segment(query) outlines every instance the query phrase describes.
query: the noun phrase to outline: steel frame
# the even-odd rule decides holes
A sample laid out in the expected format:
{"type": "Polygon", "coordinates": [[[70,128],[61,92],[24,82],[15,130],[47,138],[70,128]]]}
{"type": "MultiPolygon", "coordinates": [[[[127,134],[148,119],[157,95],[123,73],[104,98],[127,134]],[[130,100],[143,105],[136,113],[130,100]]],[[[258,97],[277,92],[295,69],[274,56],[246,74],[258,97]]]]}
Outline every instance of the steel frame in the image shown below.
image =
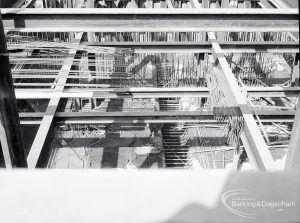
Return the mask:
{"type": "MultiPolygon", "coordinates": [[[[187,43],[182,45],[180,50],[185,51],[198,49],[212,54],[215,62],[221,72],[224,86],[235,100],[236,106],[240,107],[246,122],[245,130],[241,137],[253,167],[262,170],[275,170],[274,162],[259,130],[250,108],[245,99],[245,92],[252,96],[260,97],[264,96],[268,97],[299,96],[299,87],[291,88],[244,89],[239,87],[224,56],[225,52],[234,52],[239,47],[232,47],[232,43],[226,43],[218,40],[212,32],[232,32],[253,31],[260,32],[277,31],[298,32],[298,11],[294,9],[241,9],[235,10],[213,9],[206,9],[202,8],[194,2],[195,9],[166,10],[162,9],[154,12],[148,9],[121,9],[62,9],[46,9],[42,10],[24,9],[2,9],[5,30],[13,30],[41,32],[46,31],[83,31],[87,32],[92,31],[133,32],[144,31],[154,32],[163,31],[202,31],[209,32],[209,43],[187,43]]],[[[34,94],[32,90],[16,89],[16,95],[18,99],[33,98],[50,98],[49,106],[45,113],[31,115],[35,117],[39,116],[43,119],[35,124],[41,124],[27,159],[29,167],[34,168],[36,167],[54,118],[59,122],[69,123],[104,122],[126,121],[147,122],[155,121],[162,122],[195,121],[199,115],[196,111],[192,114],[176,112],[172,114],[163,113],[149,114],[138,113],[133,116],[125,113],[86,114],[63,114],[55,111],[61,98],[77,97],[102,98],[147,97],[154,93],[154,97],[181,96],[196,97],[207,97],[208,89],[171,89],[167,90],[149,89],[126,89],[110,90],[106,89],[102,91],[94,90],[86,90],[78,93],[64,88],[66,82],[69,77],[68,72],[62,71],[63,77],[59,78],[59,83],[53,91],[41,90],[39,94],[34,94]]],[[[137,50],[174,50],[178,47],[178,43],[163,44],[154,42],[149,44],[133,43],[105,43],[106,46],[129,46],[137,50]]],[[[246,43],[240,43],[239,50],[250,49],[256,51],[262,51],[279,50],[274,43],[265,43],[253,42],[248,47],[246,43]]],[[[283,50],[299,52],[298,41],[288,43],[282,43],[283,50]]],[[[63,66],[64,70],[68,70],[72,65],[72,60],[63,66]]],[[[284,115],[284,112],[270,112],[270,116],[284,115]]],[[[92,45],[103,45],[98,43],[87,42],[81,44],[92,45]]],[[[23,118],[30,115],[21,113],[19,117],[23,118]]],[[[206,122],[212,121],[210,113],[206,122]]],[[[32,120],[21,120],[25,124],[32,120]]],[[[76,51],[70,53],[75,56],[76,51]]],[[[294,116],[294,112],[287,115],[294,116]]]]}

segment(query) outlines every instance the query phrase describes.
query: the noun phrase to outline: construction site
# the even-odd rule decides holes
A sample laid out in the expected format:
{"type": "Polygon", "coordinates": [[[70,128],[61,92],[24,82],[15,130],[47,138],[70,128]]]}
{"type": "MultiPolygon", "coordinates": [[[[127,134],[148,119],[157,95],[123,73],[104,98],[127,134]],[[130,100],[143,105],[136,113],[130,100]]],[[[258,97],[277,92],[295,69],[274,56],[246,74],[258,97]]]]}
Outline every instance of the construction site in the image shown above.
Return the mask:
{"type": "Polygon", "coordinates": [[[114,170],[163,169],[181,169],[187,172],[195,170],[227,170],[245,173],[254,172],[286,172],[300,169],[300,125],[299,40],[298,1],[293,0],[92,0],[1,0],[0,5],[0,149],[0,167],[8,169],[19,167],[33,169],[110,169],[114,170]]]}

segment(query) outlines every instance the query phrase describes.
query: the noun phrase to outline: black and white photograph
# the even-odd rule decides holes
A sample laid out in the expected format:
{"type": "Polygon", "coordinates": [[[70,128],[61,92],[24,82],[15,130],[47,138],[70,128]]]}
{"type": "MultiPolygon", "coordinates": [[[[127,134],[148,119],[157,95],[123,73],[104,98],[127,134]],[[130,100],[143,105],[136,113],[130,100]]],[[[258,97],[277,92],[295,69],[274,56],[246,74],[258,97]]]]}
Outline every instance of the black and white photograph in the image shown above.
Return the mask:
{"type": "Polygon", "coordinates": [[[300,99],[299,68],[299,0],[0,0],[0,223],[300,223],[300,99]]]}

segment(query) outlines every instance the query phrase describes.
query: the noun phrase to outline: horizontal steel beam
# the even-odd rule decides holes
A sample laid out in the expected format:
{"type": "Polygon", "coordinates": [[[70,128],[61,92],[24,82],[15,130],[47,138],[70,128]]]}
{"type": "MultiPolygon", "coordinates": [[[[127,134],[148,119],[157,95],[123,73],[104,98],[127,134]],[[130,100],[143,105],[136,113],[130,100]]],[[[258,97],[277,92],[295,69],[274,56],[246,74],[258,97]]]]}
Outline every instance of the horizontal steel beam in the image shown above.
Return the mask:
{"type": "MultiPolygon", "coordinates": [[[[209,124],[224,124],[212,118],[210,119],[199,119],[195,120],[179,119],[175,120],[163,119],[155,120],[151,119],[137,120],[132,119],[131,121],[129,120],[121,120],[117,122],[121,123],[134,123],[138,122],[143,123],[180,123],[184,122],[188,123],[209,124]]],[[[55,120],[55,123],[64,124],[92,124],[111,123],[115,123],[116,121],[113,119],[108,120],[104,120],[92,118],[79,118],[75,119],[73,118],[72,120],[65,118],[66,119],[61,118],[57,120],[55,120]]],[[[261,118],[260,116],[260,122],[263,123],[280,123],[284,122],[286,123],[290,123],[294,122],[294,116],[290,118],[261,118]]],[[[42,121],[41,119],[39,120],[21,120],[20,123],[22,125],[40,125],[42,121]]]]}
{"type": "Polygon", "coordinates": [[[268,31],[279,32],[285,31],[294,32],[299,32],[298,9],[292,9],[221,9],[223,8],[215,9],[157,9],[155,10],[149,9],[61,9],[2,9],[3,19],[5,29],[38,32],[48,31],[49,32],[69,31],[112,32],[150,32],[179,31],[183,32],[194,31],[202,31],[206,32],[211,31],[246,32],[270,32],[268,31]]]}
{"type": "MultiPolygon", "coordinates": [[[[170,117],[175,116],[180,117],[178,116],[186,117],[199,116],[204,117],[209,116],[209,117],[213,115],[213,109],[204,109],[197,111],[173,111],[145,112],[134,112],[136,113],[128,112],[99,112],[95,111],[87,112],[56,112],[54,116],[62,118],[95,117],[133,117],[137,118],[146,117],[170,117]]],[[[295,116],[295,110],[268,110],[256,109],[256,114],[260,116],[295,116]]],[[[20,118],[41,118],[46,114],[43,112],[19,112],[20,118]]]]}
{"type": "Polygon", "coordinates": [[[193,87],[189,88],[148,88],[120,88],[86,89],[65,89],[62,93],[54,91],[50,89],[15,89],[17,99],[23,99],[38,98],[45,99],[53,97],[68,98],[130,98],[158,98],[181,97],[208,97],[209,93],[208,88],[202,87],[197,88],[193,87]]]}
{"type": "MultiPolygon", "coordinates": [[[[55,123],[67,123],[71,124],[90,123],[126,123],[130,122],[135,123],[170,123],[174,122],[199,123],[221,123],[214,119],[212,110],[204,110],[199,111],[182,111],[138,112],[132,113],[134,112],[59,112],[55,113],[55,123]]],[[[259,115],[261,122],[292,122],[296,111],[287,111],[265,110],[255,109],[257,115],[259,115]]],[[[44,118],[42,117],[46,114],[42,112],[23,112],[19,114],[21,119],[21,124],[40,124],[41,121],[37,119],[44,118]]]]}
{"type": "MultiPolygon", "coordinates": [[[[177,52],[181,51],[185,52],[187,51],[191,52],[206,53],[211,53],[211,42],[160,42],[156,41],[150,42],[89,42],[85,41],[80,44],[91,46],[113,47],[132,48],[136,53],[143,52],[153,52],[157,53],[168,52],[177,52]]],[[[225,41],[219,43],[223,51],[227,53],[228,52],[284,52],[296,53],[299,52],[299,42],[289,42],[267,41],[262,42],[242,41],[235,41],[225,42],[225,41]]]]}
{"type": "MultiPolygon", "coordinates": [[[[216,120],[212,119],[206,120],[196,119],[198,120],[192,119],[172,119],[172,120],[164,118],[154,119],[149,118],[139,119],[125,119],[117,118],[119,119],[112,118],[108,119],[98,118],[76,118],[68,119],[66,118],[62,119],[56,119],[55,123],[60,124],[99,124],[120,123],[188,123],[203,124],[203,125],[210,124],[224,124],[226,123],[221,123],[216,120]]],[[[20,123],[22,125],[40,125],[42,121],[38,120],[21,120],[20,123]]],[[[260,122],[263,123],[282,123],[281,119],[261,119],[260,122]]],[[[283,121],[291,124],[293,121],[293,119],[287,119],[283,121]]]]}
{"type": "MultiPolygon", "coordinates": [[[[65,89],[61,92],[56,91],[52,89],[15,89],[16,97],[18,99],[46,99],[58,97],[59,98],[158,98],[181,97],[209,97],[209,89],[205,87],[201,87],[197,88],[193,87],[189,88],[185,88],[114,88],[92,89],[65,89]]],[[[248,87],[246,88],[240,88],[245,92],[252,97],[298,97],[300,92],[300,87],[248,87]]]]}
{"type": "Polygon", "coordinates": [[[254,97],[299,97],[300,91],[300,87],[246,87],[241,89],[243,89],[243,91],[246,91],[249,96],[254,97]]]}
{"type": "MultiPolygon", "coordinates": [[[[158,123],[183,122],[191,122],[212,121],[213,119],[211,111],[200,111],[196,112],[182,111],[177,111],[175,112],[120,112],[57,112],[55,115],[56,121],[62,123],[96,123],[115,123],[113,122],[122,123],[126,123],[130,122],[135,123],[144,123],[148,122],[153,123],[158,123]]],[[[44,113],[35,112],[33,113],[20,113],[20,117],[25,118],[40,118],[44,116],[44,113]]],[[[21,121],[29,121],[24,119],[21,121]]]]}

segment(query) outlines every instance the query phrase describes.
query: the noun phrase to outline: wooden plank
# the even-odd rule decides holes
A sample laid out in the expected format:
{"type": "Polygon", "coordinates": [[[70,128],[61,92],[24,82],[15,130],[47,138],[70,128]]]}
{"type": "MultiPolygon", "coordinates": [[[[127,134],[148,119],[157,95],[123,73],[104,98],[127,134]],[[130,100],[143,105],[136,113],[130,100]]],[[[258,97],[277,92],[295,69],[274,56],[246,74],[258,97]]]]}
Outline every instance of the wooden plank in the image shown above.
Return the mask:
{"type": "Polygon", "coordinates": [[[285,167],[285,170],[288,171],[300,171],[300,125],[300,95],[299,93],[298,99],[297,108],[293,126],[292,135],[290,141],[285,167]]]}
{"type": "MultiPolygon", "coordinates": [[[[37,133],[34,140],[27,158],[28,168],[35,168],[37,164],[45,142],[49,131],[52,124],[53,119],[59,103],[60,99],[59,97],[55,97],[50,99],[49,103],[44,116],[40,125],[37,133]]],[[[58,86],[55,87],[55,91],[62,92],[64,88],[63,84],[64,85],[67,81],[67,77],[64,78],[59,78],[57,82],[58,82],[58,86]]],[[[71,68],[72,67],[73,61],[69,60],[62,66],[62,70],[64,70],[59,74],[66,75],[71,68]]],[[[83,34],[82,33],[78,33],[75,38],[74,44],[75,43],[79,44],[83,34]]],[[[70,50],[71,54],[75,55],[76,51],[77,50],[70,50]]]]}
{"type": "Polygon", "coordinates": [[[233,9],[229,10],[220,8],[216,9],[158,9],[154,10],[150,9],[102,9],[97,9],[23,9],[22,11],[18,9],[2,9],[4,23],[5,29],[37,32],[46,31],[80,31],[123,32],[146,32],[179,31],[183,32],[188,31],[225,31],[234,32],[245,31],[249,32],[253,31],[257,32],[262,31],[266,32],[271,31],[282,31],[299,32],[298,10],[294,9],[233,9]]]}
{"type": "Polygon", "coordinates": [[[222,84],[222,91],[226,90],[226,96],[231,98],[231,99],[241,111],[244,119],[244,129],[241,135],[241,138],[246,151],[253,168],[260,170],[272,170],[276,169],[274,161],[268,148],[264,140],[256,123],[250,108],[247,103],[247,101],[238,84],[220,47],[216,40],[214,33],[208,32],[209,38],[212,42],[213,52],[213,56],[216,64],[222,73],[218,74],[220,79],[219,83],[222,84]]]}
{"type": "Polygon", "coordinates": [[[1,13],[0,14],[0,141],[4,159],[7,168],[16,167],[27,167],[25,151],[21,134],[20,124],[17,109],[15,93],[13,87],[13,83],[11,73],[9,60],[7,52],[6,41],[2,22],[1,13]]]}

